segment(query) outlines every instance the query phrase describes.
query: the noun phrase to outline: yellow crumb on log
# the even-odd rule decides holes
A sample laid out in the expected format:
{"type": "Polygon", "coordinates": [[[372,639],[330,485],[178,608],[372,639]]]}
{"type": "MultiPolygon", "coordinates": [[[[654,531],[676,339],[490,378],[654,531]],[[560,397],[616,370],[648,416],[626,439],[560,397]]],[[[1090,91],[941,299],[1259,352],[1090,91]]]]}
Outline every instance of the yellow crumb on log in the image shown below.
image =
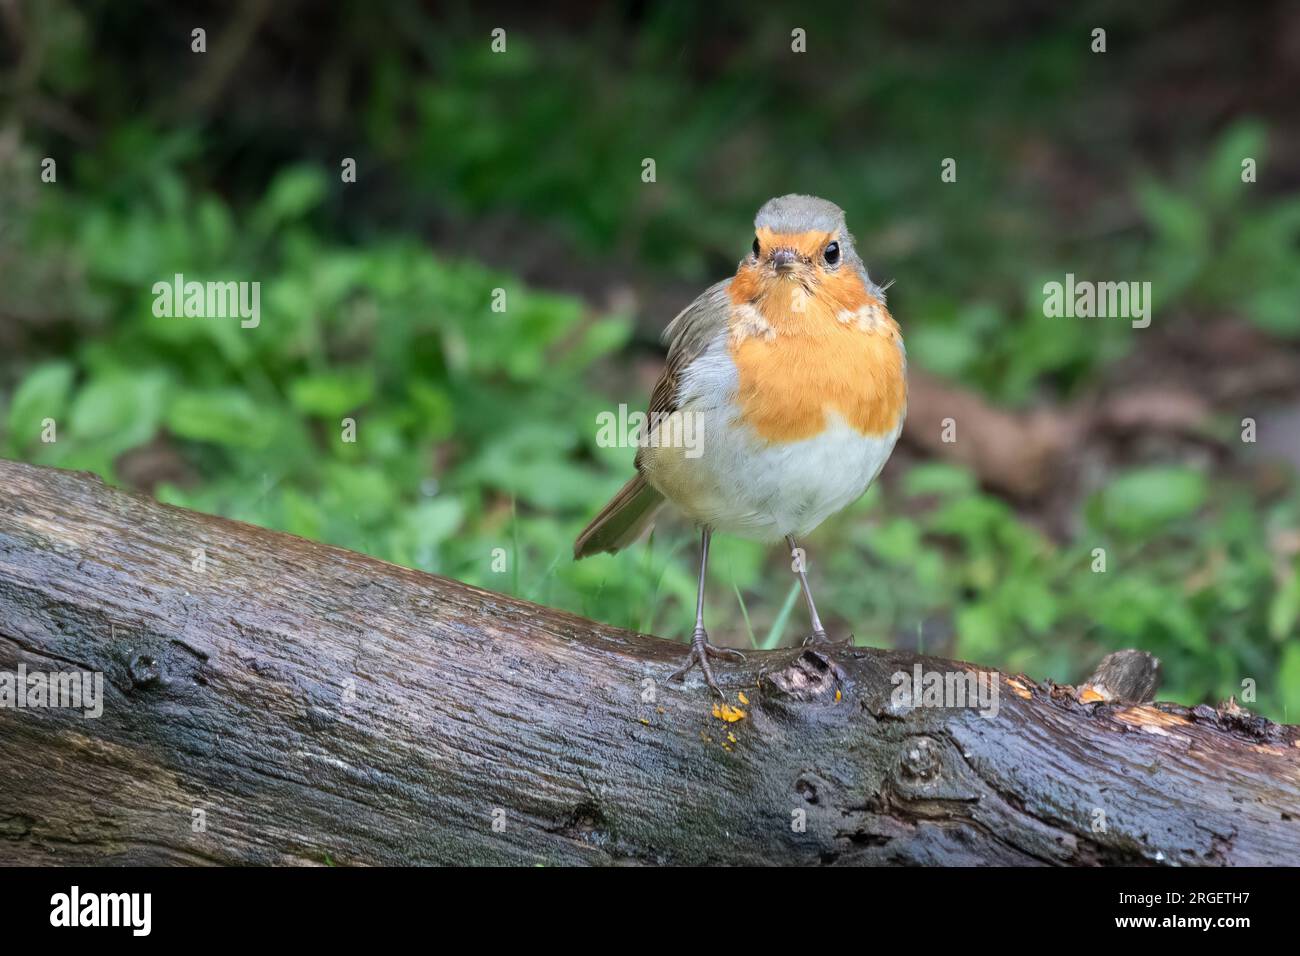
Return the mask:
{"type": "Polygon", "coordinates": [[[712,714],[714,717],[727,722],[735,722],[743,719],[746,715],[745,711],[739,708],[726,704],[714,703],[712,710],[712,714]]]}
{"type": "Polygon", "coordinates": [[[728,740],[732,743],[736,743],[737,739],[733,733],[729,732],[728,735],[728,740]]]}
{"type": "Polygon", "coordinates": [[[748,705],[750,702],[746,695],[742,692],[738,692],[738,699],[741,704],[748,705]]]}
{"type": "Polygon", "coordinates": [[[1032,694],[1025,686],[1015,679],[1010,678],[1006,678],[1006,682],[1018,696],[1024,699],[1032,699],[1032,694]]]}
{"type": "Polygon", "coordinates": [[[842,695],[841,690],[837,688],[835,694],[835,700],[838,704],[842,699],[842,695]]]}
{"type": "Polygon", "coordinates": [[[639,721],[641,723],[648,726],[649,725],[649,721],[648,720],[644,718],[640,718],[639,721]]]}

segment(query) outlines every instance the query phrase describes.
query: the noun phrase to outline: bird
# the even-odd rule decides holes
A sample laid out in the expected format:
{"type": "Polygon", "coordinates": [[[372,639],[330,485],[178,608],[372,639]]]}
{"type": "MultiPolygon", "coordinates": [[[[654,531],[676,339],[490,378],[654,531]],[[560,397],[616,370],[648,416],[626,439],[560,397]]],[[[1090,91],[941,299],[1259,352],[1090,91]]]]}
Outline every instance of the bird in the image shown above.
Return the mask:
{"type": "Polygon", "coordinates": [[[886,307],[886,288],[873,282],[857,251],[840,206],[815,196],[792,194],[770,199],[756,212],[754,241],[732,277],[710,286],[666,327],[667,357],[637,439],[636,473],[599,512],[574,541],[574,559],[618,551],[634,543],[654,522],[661,509],[670,503],[700,528],[700,553],[694,630],[685,664],[669,677],[682,680],[697,663],[711,691],[722,697],[710,659],[744,660],[740,652],[711,644],[704,624],[704,598],[710,542],[715,531],[773,543],[786,542],[812,626],[804,645],[833,645],[821,621],[808,583],[806,554],[797,543],[830,516],[857,500],[878,477],[900,436],[907,406],[907,360],[901,329],[886,307]]]}

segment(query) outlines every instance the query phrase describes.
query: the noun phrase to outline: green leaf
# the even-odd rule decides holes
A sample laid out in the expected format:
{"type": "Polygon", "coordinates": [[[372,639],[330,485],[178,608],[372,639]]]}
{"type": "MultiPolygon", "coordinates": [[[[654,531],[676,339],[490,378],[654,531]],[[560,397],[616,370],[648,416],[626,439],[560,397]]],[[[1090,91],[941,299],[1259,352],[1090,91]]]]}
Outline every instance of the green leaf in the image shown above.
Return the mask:
{"type": "Polygon", "coordinates": [[[390,533],[389,545],[395,559],[400,563],[422,567],[433,565],[436,547],[449,538],[459,529],[464,517],[464,508],[456,498],[441,496],[432,500],[424,501],[405,511],[400,522],[390,533]]]}
{"type": "Polygon", "coordinates": [[[1137,197],[1139,206],[1160,240],[1182,249],[1190,248],[1200,250],[1207,246],[1211,227],[1206,214],[1197,202],[1153,181],[1148,181],[1137,188],[1137,197]]]}
{"type": "Polygon", "coordinates": [[[38,366],[29,373],[14,394],[8,418],[8,426],[12,444],[17,449],[25,448],[39,440],[43,420],[48,418],[57,420],[65,409],[75,373],[70,363],[55,361],[38,366]]]}
{"type": "Polygon", "coordinates": [[[981,661],[996,657],[1000,648],[1002,627],[998,615],[993,607],[985,603],[964,606],[957,612],[955,622],[957,634],[955,654],[964,660],[981,661]]]}
{"type": "Polygon", "coordinates": [[[1296,566],[1291,569],[1291,573],[1275,593],[1269,607],[1268,622],[1270,636],[1276,641],[1281,641],[1294,634],[1297,622],[1300,617],[1300,566],[1296,566]]]}
{"type": "Polygon", "coordinates": [[[571,367],[585,368],[600,358],[616,351],[624,346],[630,338],[632,330],[632,322],[623,316],[605,317],[592,323],[586,328],[581,340],[574,348],[565,353],[563,363],[566,368],[571,367]]]}
{"type": "Polygon", "coordinates": [[[77,441],[105,439],[113,449],[123,450],[148,442],[154,435],[160,422],[167,379],[165,375],[157,372],[131,375],[115,371],[91,379],[79,392],[70,412],[70,433],[77,441]]]}
{"type": "Polygon", "coordinates": [[[1194,515],[1206,501],[1207,485],[1204,475],[1191,469],[1176,467],[1153,467],[1128,473],[1111,482],[1100,494],[1101,516],[1106,526],[1122,533],[1137,535],[1155,530],[1171,522],[1194,515]]]}
{"type": "Polygon", "coordinates": [[[275,177],[252,216],[256,226],[260,231],[270,231],[284,223],[299,219],[305,215],[321,202],[327,191],[325,174],[319,168],[304,166],[296,166],[283,171],[275,177]]]}
{"type": "Polygon", "coordinates": [[[921,550],[921,531],[916,522],[908,518],[899,518],[885,521],[871,533],[867,541],[872,552],[888,563],[898,566],[908,565],[915,561],[921,550]]]}
{"type": "Polygon", "coordinates": [[[1300,337],[1300,310],[1296,305],[1300,298],[1300,282],[1293,279],[1288,282],[1247,291],[1244,300],[1245,311],[1248,318],[1262,329],[1277,336],[1292,338],[1300,337]]]}
{"type": "Polygon", "coordinates": [[[955,377],[964,373],[980,355],[979,344],[966,328],[958,327],[931,327],[923,326],[915,330],[909,330],[907,346],[909,355],[926,368],[946,377],[955,377]]]}
{"type": "Polygon", "coordinates": [[[234,389],[214,389],[183,393],[174,400],[168,410],[165,421],[170,431],[178,437],[236,448],[263,448],[269,445],[275,432],[275,410],[259,406],[247,393],[234,389]]]}
{"type": "Polygon", "coordinates": [[[1266,133],[1262,124],[1252,121],[1237,122],[1221,135],[1206,166],[1204,186],[1205,191],[1218,209],[1225,209],[1231,204],[1240,201],[1244,189],[1254,189],[1241,181],[1243,159],[1250,158],[1256,161],[1257,166],[1263,163],[1266,150],[1266,133]]]}
{"type": "Polygon", "coordinates": [[[304,413],[332,418],[354,410],[368,402],[374,394],[374,375],[369,369],[352,369],[305,376],[296,379],[289,388],[290,399],[295,408],[304,413]]]}
{"type": "Polygon", "coordinates": [[[408,383],[407,389],[411,401],[412,411],[417,419],[419,432],[423,435],[439,440],[445,438],[452,432],[454,425],[454,409],[452,401],[446,391],[422,380],[415,380],[408,383]]]}
{"type": "Polygon", "coordinates": [[[577,432],[546,421],[533,421],[521,425],[496,437],[462,473],[461,478],[477,481],[516,497],[529,504],[548,511],[589,508],[603,491],[602,482],[590,470],[571,460],[570,453],[577,443],[577,432]]]}
{"type": "Polygon", "coordinates": [[[407,511],[403,526],[420,545],[431,545],[439,543],[451,536],[459,527],[463,517],[463,508],[459,501],[453,498],[444,497],[424,502],[407,511]]]}
{"type": "Polygon", "coordinates": [[[288,488],[283,491],[280,497],[283,513],[283,530],[304,537],[315,539],[320,538],[327,523],[327,517],[318,500],[293,488],[288,488]]]}
{"type": "Polygon", "coordinates": [[[207,255],[217,259],[226,255],[232,242],[234,228],[229,210],[221,200],[213,196],[205,196],[198,204],[196,212],[196,225],[198,234],[202,237],[207,255]]]}
{"type": "Polygon", "coordinates": [[[1006,603],[1002,606],[1012,608],[1016,617],[1032,632],[1040,634],[1048,633],[1058,616],[1058,601],[1044,581],[1025,576],[1006,581],[1006,594],[1003,599],[1006,603]]]}
{"type": "Polygon", "coordinates": [[[971,471],[966,468],[938,462],[921,462],[913,466],[903,474],[901,481],[904,493],[910,497],[933,495],[946,497],[956,495],[974,493],[977,489],[977,482],[971,471]]]}

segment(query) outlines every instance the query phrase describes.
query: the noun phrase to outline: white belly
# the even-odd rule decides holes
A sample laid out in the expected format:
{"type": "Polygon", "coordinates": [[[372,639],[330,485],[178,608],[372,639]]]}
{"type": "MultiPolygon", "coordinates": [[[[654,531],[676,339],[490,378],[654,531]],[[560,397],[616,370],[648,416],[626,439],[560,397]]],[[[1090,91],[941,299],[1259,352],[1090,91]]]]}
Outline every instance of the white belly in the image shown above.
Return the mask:
{"type": "Polygon", "coordinates": [[[733,424],[734,410],[701,413],[699,456],[691,459],[682,448],[660,448],[644,458],[643,470],[648,480],[690,518],[717,531],[766,540],[777,540],[788,534],[803,536],[862,495],[875,479],[891,453],[902,427],[885,436],[865,437],[847,425],[839,415],[829,416],[827,429],[816,437],[785,444],[770,444],[759,439],[748,427],[733,424]]]}
{"type": "MultiPolygon", "coordinates": [[[[789,534],[803,536],[862,495],[883,468],[903,427],[901,417],[896,430],[881,436],[863,436],[834,412],[828,414],[827,427],[819,436],[791,443],[768,443],[738,421],[735,368],[726,352],[725,337],[719,337],[684,375],[679,392],[680,410],[671,416],[694,415],[692,426],[698,429],[696,447],[647,447],[640,463],[647,480],[693,520],[720,532],[771,541],[789,534]]],[[[662,434],[693,434],[679,423],[656,430],[662,434]]]]}
{"type": "Polygon", "coordinates": [[[805,536],[830,516],[858,500],[880,473],[898,437],[898,431],[881,437],[863,437],[836,415],[822,435],[785,445],[767,445],[738,427],[716,429],[712,439],[705,437],[701,459],[679,459],[664,477],[673,489],[660,488],[691,518],[722,532],[774,541],[786,535],[805,536]]]}

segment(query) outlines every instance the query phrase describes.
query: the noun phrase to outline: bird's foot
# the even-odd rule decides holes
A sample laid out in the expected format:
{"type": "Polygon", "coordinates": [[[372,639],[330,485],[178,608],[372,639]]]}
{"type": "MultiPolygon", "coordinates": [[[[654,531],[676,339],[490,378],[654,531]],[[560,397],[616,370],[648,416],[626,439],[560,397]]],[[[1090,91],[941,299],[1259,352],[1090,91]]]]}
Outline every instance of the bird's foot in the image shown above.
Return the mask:
{"type": "Polygon", "coordinates": [[[693,634],[690,651],[684,665],[668,677],[669,680],[684,680],[686,675],[695,664],[699,664],[704,675],[706,682],[713,692],[725,700],[725,696],[714,679],[709,662],[710,658],[745,661],[744,654],[732,649],[715,647],[709,643],[706,631],[701,627],[697,627],[693,634]]]}
{"type": "Polygon", "coordinates": [[[833,639],[828,636],[825,630],[818,628],[805,637],[802,643],[804,647],[827,649],[833,648],[838,649],[852,648],[854,644],[854,638],[851,634],[845,639],[833,639]]]}

